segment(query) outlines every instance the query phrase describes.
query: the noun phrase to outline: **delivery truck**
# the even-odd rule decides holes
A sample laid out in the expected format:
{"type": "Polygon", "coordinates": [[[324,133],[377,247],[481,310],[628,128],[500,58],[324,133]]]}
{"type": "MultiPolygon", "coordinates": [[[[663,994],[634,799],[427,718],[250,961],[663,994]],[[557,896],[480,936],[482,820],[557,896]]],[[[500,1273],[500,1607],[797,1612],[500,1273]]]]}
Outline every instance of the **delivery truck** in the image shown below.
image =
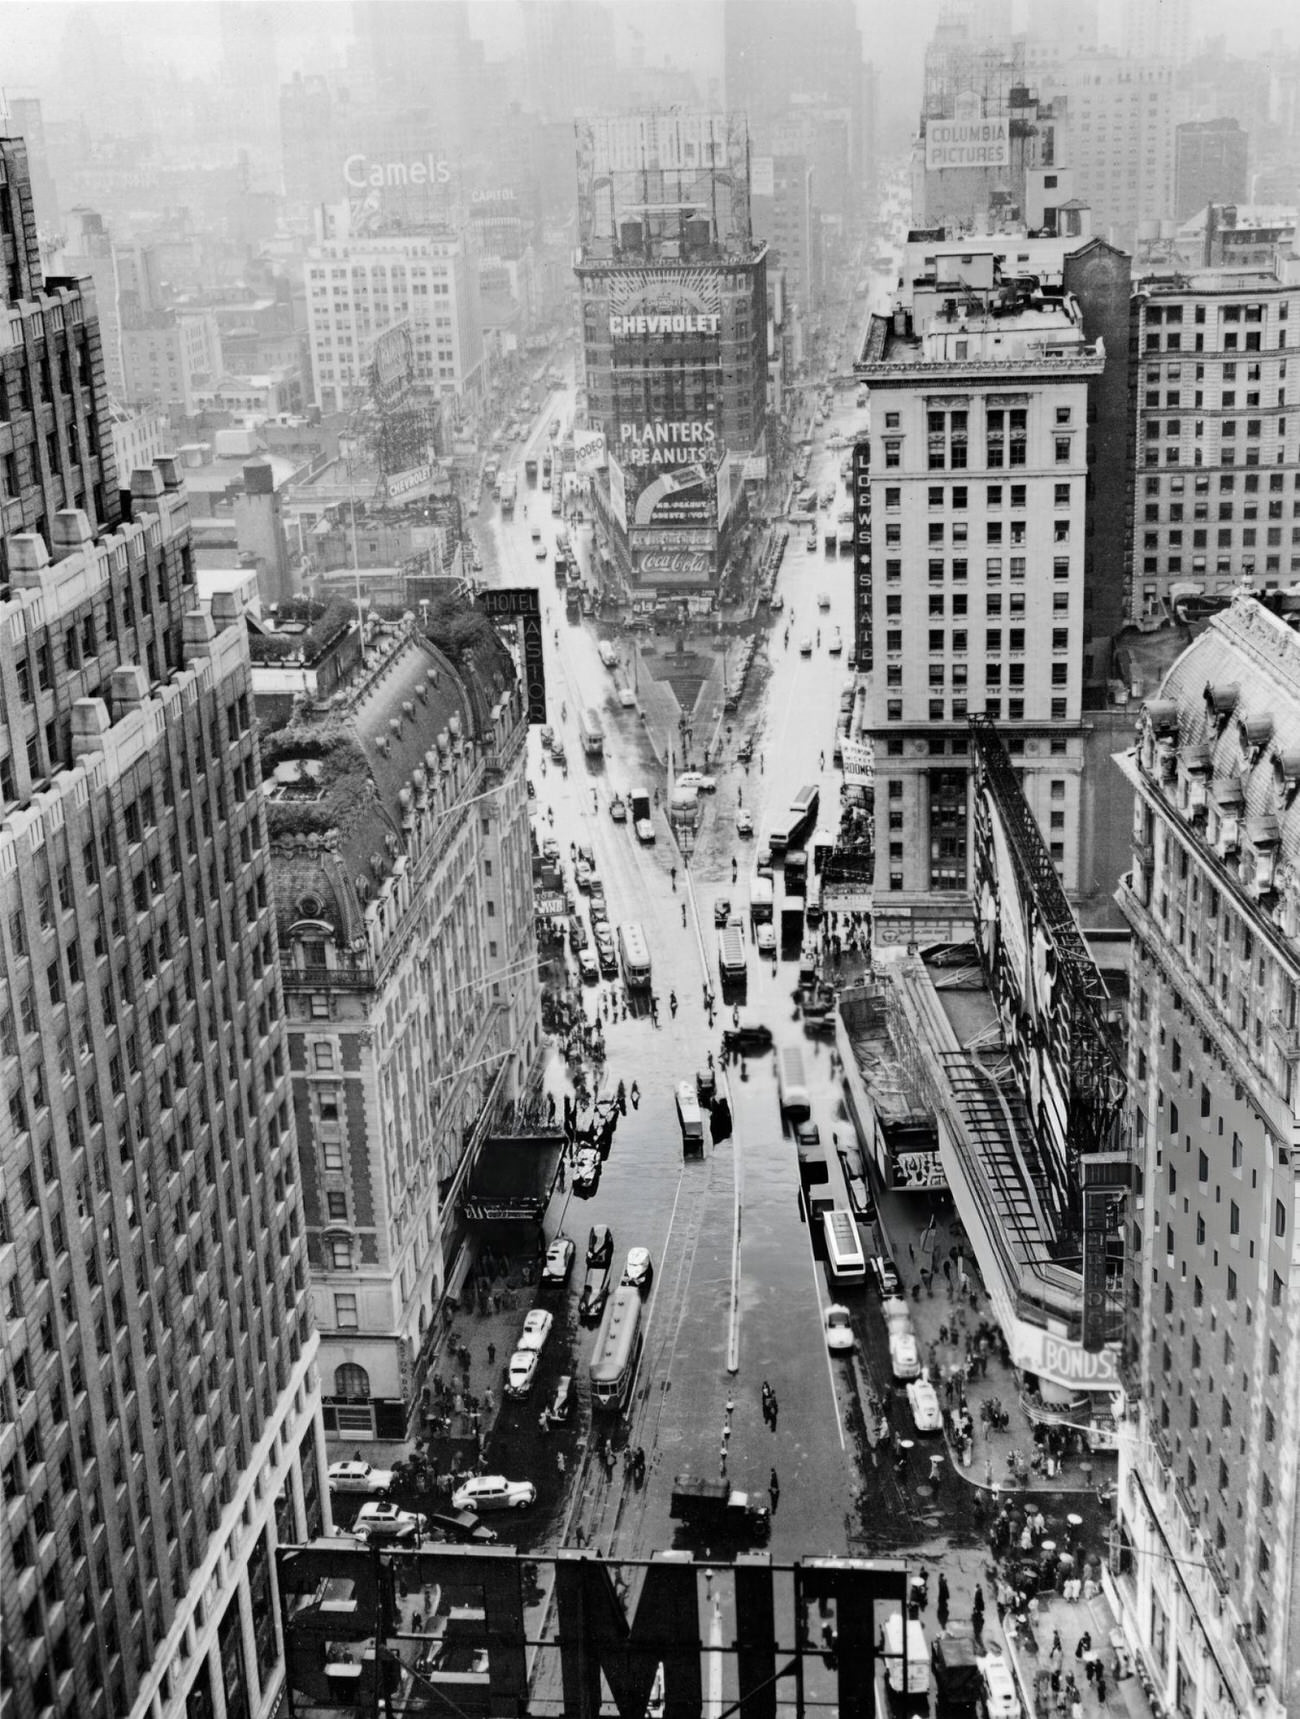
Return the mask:
{"type": "Polygon", "coordinates": [[[670,1516],[691,1529],[735,1539],[766,1539],[770,1531],[770,1511],[767,1504],[756,1500],[752,1494],[731,1487],[727,1482],[710,1480],[684,1473],[675,1476],[670,1499],[670,1516]]]}
{"type": "Polygon", "coordinates": [[[756,873],[751,880],[749,888],[750,912],[752,924],[768,923],[772,922],[774,896],[772,879],[756,873]]]}

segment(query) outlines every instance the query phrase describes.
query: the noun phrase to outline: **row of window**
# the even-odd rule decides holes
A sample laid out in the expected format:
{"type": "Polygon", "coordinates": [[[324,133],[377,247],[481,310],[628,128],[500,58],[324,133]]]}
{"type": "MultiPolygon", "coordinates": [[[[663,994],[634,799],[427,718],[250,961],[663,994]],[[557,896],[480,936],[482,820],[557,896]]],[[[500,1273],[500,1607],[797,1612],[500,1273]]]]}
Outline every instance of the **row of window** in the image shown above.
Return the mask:
{"type": "MultiPolygon", "coordinates": [[[[937,557],[928,561],[928,583],[942,583],[948,576],[956,583],[965,582],[969,575],[969,562],[967,558],[958,557],[949,562],[937,557]]],[[[991,584],[1001,584],[1005,562],[1001,556],[987,557],[984,566],[985,579],[991,584]]],[[[1027,557],[1012,556],[1006,559],[1006,568],[1011,582],[1023,582],[1027,573],[1027,557]]],[[[1071,572],[1071,562],[1069,556],[1056,556],[1052,562],[1052,576],[1054,581],[1069,580],[1071,572]]],[[[885,563],[885,579],[887,584],[899,582],[902,576],[902,561],[888,558],[885,563]]]]}
{"type": "MultiPolygon", "coordinates": [[[[968,485],[931,484],[927,486],[927,506],[930,511],[947,509],[962,511],[968,508],[971,491],[968,485]]],[[[1027,485],[1022,482],[1008,485],[990,484],[985,486],[985,506],[993,512],[1003,508],[1005,497],[1013,511],[1027,507],[1027,485]]],[[[1053,482],[1053,506],[1058,509],[1067,509],[1071,506],[1072,488],[1070,482],[1053,482]]],[[[902,486],[887,485],[884,490],[884,506],[887,511],[896,511],[902,507],[902,486]]]]}
{"type": "MultiPolygon", "coordinates": [[[[928,721],[966,721],[969,713],[966,697],[954,697],[949,704],[942,698],[931,698],[928,702],[928,721]]],[[[1024,698],[1008,697],[1005,707],[1005,719],[1016,723],[1025,720],[1024,698]]],[[[998,696],[984,698],[982,708],[984,714],[995,720],[1003,720],[1004,701],[998,696]]],[[[1057,697],[1050,700],[1050,721],[1065,721],[1069,719],[1068,698],[1057,697]]],[[[904,722],[903,699],[886,700],[886,721],[893,722],[904,722]]]]}

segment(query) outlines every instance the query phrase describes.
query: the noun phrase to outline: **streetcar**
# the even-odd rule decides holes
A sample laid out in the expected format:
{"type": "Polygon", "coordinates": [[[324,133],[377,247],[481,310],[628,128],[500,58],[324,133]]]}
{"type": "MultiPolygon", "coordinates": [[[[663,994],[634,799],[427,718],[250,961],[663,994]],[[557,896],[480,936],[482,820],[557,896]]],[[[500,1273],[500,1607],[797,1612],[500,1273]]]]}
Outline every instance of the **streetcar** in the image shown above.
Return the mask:
{"type": "Polygon", "coordinates": [[[642,1300],[638,1288],[622,1284],[611,1296],[593,1351],[589,1372],[594,1410],[617,1413],[624,1409],[630,1395],[640,1357],[642,1344],[642,1300]]]}
{"type": "Polygon", "coordinates": [[[619,942],[625,981],[629,987],[648,987],[651,982],[651,963],[647,944],[641,926],[630,922],[619,927],[619,942]]]}

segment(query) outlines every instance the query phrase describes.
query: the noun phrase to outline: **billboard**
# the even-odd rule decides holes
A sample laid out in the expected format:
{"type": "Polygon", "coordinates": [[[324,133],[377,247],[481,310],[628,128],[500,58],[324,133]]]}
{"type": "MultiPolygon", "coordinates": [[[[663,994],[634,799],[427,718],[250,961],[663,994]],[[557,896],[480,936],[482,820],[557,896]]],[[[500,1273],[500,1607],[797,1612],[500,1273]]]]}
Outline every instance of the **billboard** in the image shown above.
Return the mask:
{"type": "Polygon", "coordinates": [[[1008,166],[1010,161],[1008,118],[973,117],[948,120],[928,120],[926,127],[926,170],[931,171],[955,168],[978,169],[1008,166]]]}
{"type": "Polygon", "coordinates": [[[659,529],[678,527],[716,528],[718,513],[716,472],[697,462],[655,473],[637,490],[631,522],[632,526],[659,529]]]}
{"type": "Polygon", "coordinates": [[[627,486],[623,469],[611,450],[607,456],[607,463],[611,512],[625,535],[628,528],[627,497],[627,486]]]}
{"type": "Polygon", "coordinates": [[[1003,745],[987,718],[971,719],[975,936],[985,977],[995,1001],[1031,1129],[1047,1218],[1057,1234],[1078,1237],[1082,1226],[1081,1158],[1110,1147],[1123,1093],[1122,1068],[1104,1022],[1105,989],[1081,935],[1003,745]]]}
{"type": "Polygon", "coordinates": [[[681,420],[656,420],[645,422],[622,422],[619,427],[618,444],[619,458],[624,467],[639,467],[659,470],[665,467],[694,465],[702,460],[711,460],[719,445],[715,426],[711,420],[693,418],[681,420]]]}
{"type": "Polygon", "coordinates": [[[660,269],[625,269],[612,276],[609,286],[609,322],[612,341],[677,340],[705,337],[715,340],[721,335],[722,290],[718,272],[711,268],[686,269],[668,268],[660,269]]]}
{"type": "Polygon", "coordinates": [[[476,594],[476,605],[496,621],[515,624],[520,636],[529,724],[545,724],[547,720],[546,690],[540,594],[536,587],[485,589],[476,594]]]}
{"type": "Polygon", "coordinates": [[[716,559],[713,552],[681,549],[638,550],[634,556],[639,582],[661,586],[693,584],[711,581],[715,573],[716,559]]]}
{"type": "Polygon", "coordinates": [[[604,466],[606,458],[606,446],[603,432],[599,430],[581,430],[574,433],[573,445],[574,467],[579,474],[586,475],[604,466]]]}

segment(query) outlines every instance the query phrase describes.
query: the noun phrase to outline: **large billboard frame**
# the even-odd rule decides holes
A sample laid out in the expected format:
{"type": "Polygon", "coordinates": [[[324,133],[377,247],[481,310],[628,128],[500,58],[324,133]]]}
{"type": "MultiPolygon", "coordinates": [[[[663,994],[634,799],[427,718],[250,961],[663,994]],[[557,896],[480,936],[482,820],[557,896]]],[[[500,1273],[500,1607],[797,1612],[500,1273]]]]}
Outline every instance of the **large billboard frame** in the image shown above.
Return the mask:
{"type": "Polygon", "coordinates": [[[1108,999],[1103,980],[1082,937],[1052,861],[993,720],[979,714],[969,719],[974,867],[975,935],[981,963],[1022,1082],[1039,1162],[1054,1197],[1053,1221],[1059,1240],[1079,1241],[1083,1227],[1083,1158],[1115,1150],[1124,1093],[1124,1070],[1105,1021],[1108,999]]]}

